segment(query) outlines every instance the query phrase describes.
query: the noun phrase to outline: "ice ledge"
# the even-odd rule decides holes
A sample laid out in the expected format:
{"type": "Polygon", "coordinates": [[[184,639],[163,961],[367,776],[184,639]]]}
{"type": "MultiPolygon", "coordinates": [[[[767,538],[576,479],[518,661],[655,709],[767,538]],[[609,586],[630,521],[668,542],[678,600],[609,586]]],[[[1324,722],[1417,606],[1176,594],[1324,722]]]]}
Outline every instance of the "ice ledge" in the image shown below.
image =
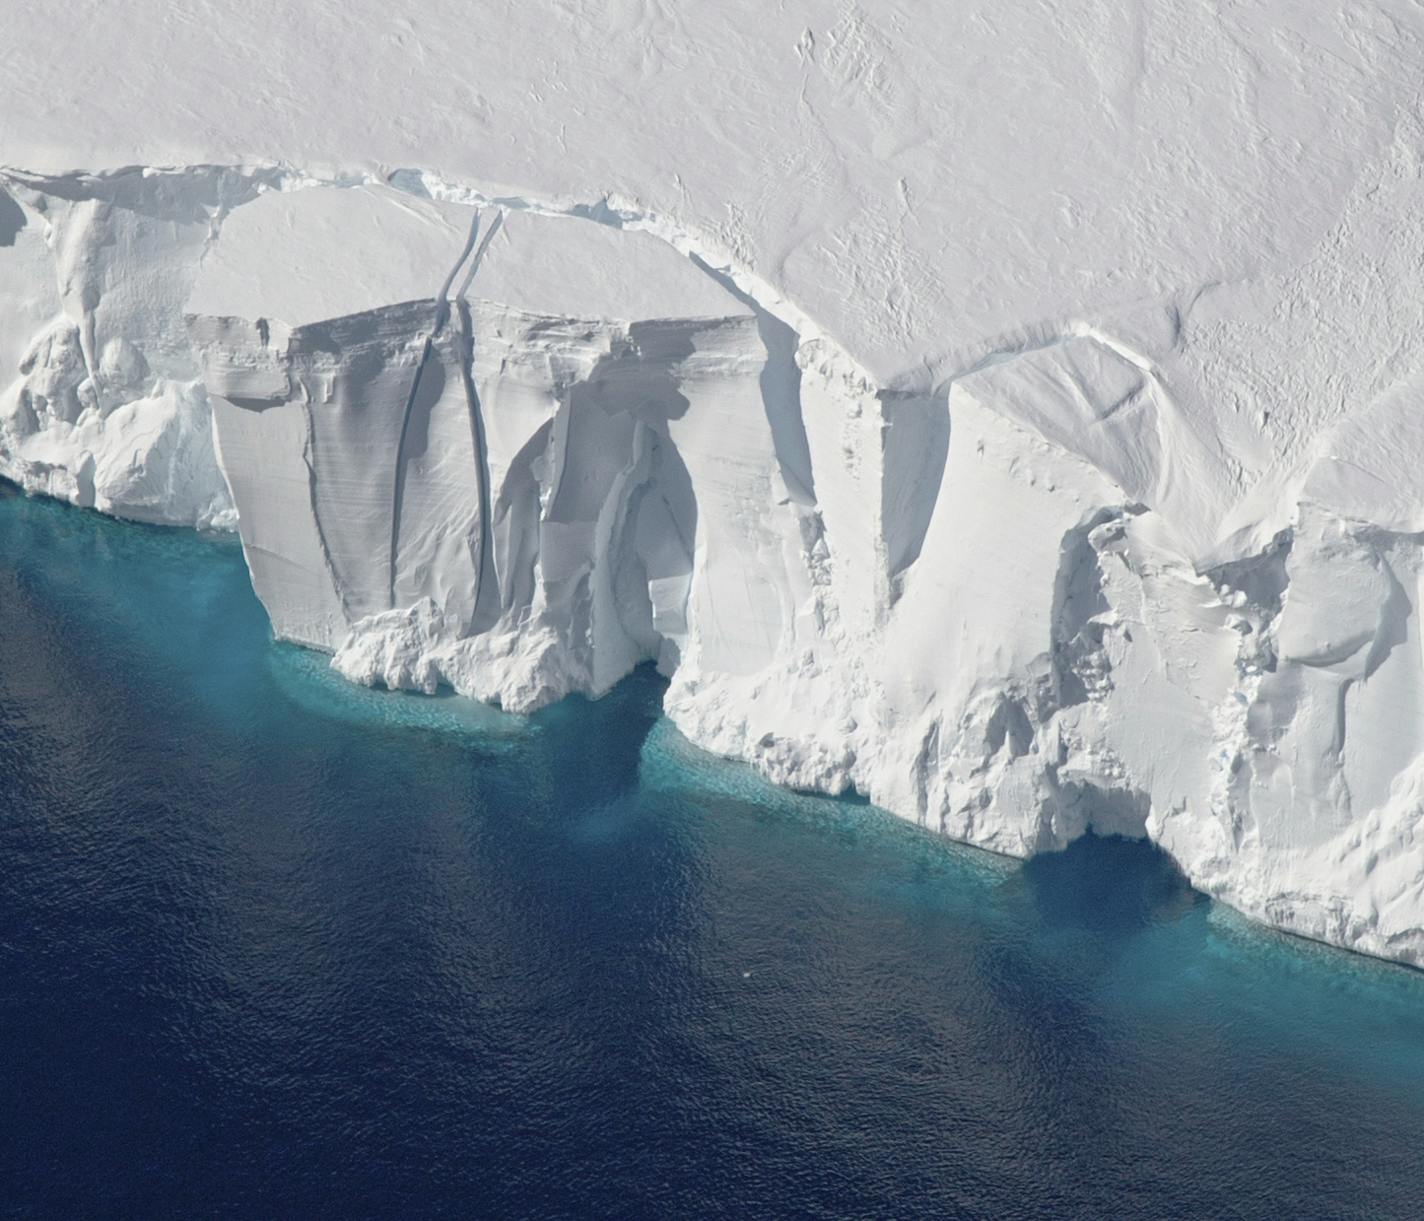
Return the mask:
{"type": "MultiPolygon", "coordinates": [[[[0,471],[27,487],[124,516],[208,526],[238,523],[257,588],[281,634],[329,649],[348,677],[425,690],[440,683],[523,710],[576,690],[598,694],[646,657],[671,674],[666,710],[691,740],[799,787],[860,793],[935,830],[1017,856],[1062,846],[1089,827],[1154,838],[1200,887],[1273,925],[1367,952],[1424,965],[1424,799],[1419,783],[1424,704],[1417,610],[1421,567],[1421,438],[1410,377],[1380,380],[1359,402],[1298,415],[1288,436],[1226,421],[1207,368],[1272,360],[1271,302],[1304,291],[1350,299],[1360,257],[1410,195],[1363,195],[1305,286],[1285,280],[1022,327],[949,374],[882,387],[836,341],[721,247],[616,197],[583,203],[492,196],[422,171],[318,180],[281,167],[181,168],[46,178],[6,170],[0,215],[0,471]]],[[[1371,323],[1342,346],[1333,376],[1348,378],[1398,336],[1371,323]]],[[[1311,387],[1328,350],[1292,373],[1311,387]]]]}

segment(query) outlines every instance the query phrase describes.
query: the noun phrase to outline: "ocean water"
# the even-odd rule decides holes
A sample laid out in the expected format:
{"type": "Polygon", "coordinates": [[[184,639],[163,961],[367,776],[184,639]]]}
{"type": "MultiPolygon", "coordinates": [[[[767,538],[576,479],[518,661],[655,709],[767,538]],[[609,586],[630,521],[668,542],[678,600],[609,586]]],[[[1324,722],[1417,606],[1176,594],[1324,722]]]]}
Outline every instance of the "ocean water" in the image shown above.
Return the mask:
{"type": "Polygon", "coordinates": [[[659,715],[659,680],[639,673],[601,702],[570,700],[524,723],[461,701],[355,690],[332,677],[321,658],[273,644],[234,545],[12,497],[0,507],[0,1209],[18,1217],[594,1216],[1413,1217],[1424,1215],[1424,975],[1264,932],[1193,892],[1160,854],[1141,844],[1095,839],[1026,866],[941,842],[868,807],[790,795],[690,748],[659,715]]]}

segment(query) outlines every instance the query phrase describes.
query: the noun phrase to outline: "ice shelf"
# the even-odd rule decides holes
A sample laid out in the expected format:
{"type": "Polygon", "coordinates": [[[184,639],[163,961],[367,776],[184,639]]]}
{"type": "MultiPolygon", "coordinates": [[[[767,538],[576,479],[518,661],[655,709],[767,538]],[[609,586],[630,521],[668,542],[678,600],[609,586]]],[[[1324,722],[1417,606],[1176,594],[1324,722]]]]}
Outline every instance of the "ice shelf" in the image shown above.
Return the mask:
{"type": "Polygon", "coordinates": [[[1320,8],[1019,2],[870,10],[846,5],[516,5],[494,39],[454,4],[423,3],[416,18],[359,0],[341,9],[214,3],[205,22],[164,24],[165,57],[140,54],[127,5],[99,9],[63,55],[36,49],[0,136],[0,472],[28,488],[128,518],[236,530],[277,634],[327,651],[356,681],[460,692],[524,711],[576,690],[596,695],[648,658],[670,677],[666,711],[693,741],[797,787],[859,793],[926,827],[1015,856],[1058,848],[1090,828],[1152,838],[1206,891],[1276,927],[1424,965],[1424,669],[1418,615],[1424,559],[1424,199],[1417,77],[1424,17],[1404,2],[1320,8]]]}

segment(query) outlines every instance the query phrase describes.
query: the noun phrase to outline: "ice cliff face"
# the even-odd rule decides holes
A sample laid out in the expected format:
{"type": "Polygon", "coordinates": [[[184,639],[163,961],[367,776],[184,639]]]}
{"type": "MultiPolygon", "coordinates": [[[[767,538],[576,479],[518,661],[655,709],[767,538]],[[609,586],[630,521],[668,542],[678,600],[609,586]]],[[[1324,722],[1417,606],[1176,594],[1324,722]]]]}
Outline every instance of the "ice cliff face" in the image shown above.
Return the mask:
{"type": "Polygon", "coordinates": [[[801,537],[807,461],[797,406],[763,397],[762,384],[793,373],[790,349],[768,352],[755,311],[661,241],[576,221],[447,205],[364,187],[271,193],[233,215],[201,270],[189,325],[213,401],[221,461],[232,489],[255,582],[280,635],[337,651],[336,666],[354,678],[432,691],[440,680],[522,712],[575,690],[602,693],[647,657],[675,672],[683,662],[739,672],[769,663],[804,599],[801,537]],[[254,277],[246,271],[259,263],[302,272],[254,277]]]}
{"type": "Polygon", "coordinates": [[[381,181],[302,178],[286,171],[213,169],[46,178],[9,173],[0,202],[0,471],[28,487],[128,517],[239,528],[254,583],[279,635],[330,651],[350,678],[427,691],[442,683],[522,712],[576,690],[600,694],[645,658],[671,676],[666,709],[689,738],[793,786],[860,793],[925,827],[1016,856],[1057,848],[1089,829],[1152,837],[1207,891],[1277,926],[1376,954],[1424,964],[1424,667],[1417,610],[1424,556],[1419,378],[1400,338],[1416,332],[1424,290],[1399,228],[1420,206],[1418,161],[1402,139],[1313,256],[1287,275],[1210,287],[1014,332],[941,376],[885,382],[721,249],[649,212],[503,199],[405,172],[381,181]],[[1262,347],[1281,353],[1276,382],[1232,373],[1262,347]]]}
{"type": "Polygon", "coordinates": [[[14,173],[0,177],[0,382],[0,473],[33,490],[141,520],[219,526],[233,524],[232,504],[212,456],[211,415],[195,353],[183,330],[182,303],[204,249],[229,208],[256,195],[257,176],[213,169],[170,173],[135,172],[101,177],[77,176],[47,183],[14,173]]]}

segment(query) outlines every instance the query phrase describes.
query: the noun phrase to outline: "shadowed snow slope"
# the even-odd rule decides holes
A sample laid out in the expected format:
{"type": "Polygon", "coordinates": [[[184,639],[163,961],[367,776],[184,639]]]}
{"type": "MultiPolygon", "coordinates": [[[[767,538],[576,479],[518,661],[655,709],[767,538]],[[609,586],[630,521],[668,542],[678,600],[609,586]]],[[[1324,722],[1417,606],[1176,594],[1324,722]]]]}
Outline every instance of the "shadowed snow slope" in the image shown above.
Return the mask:
{"type": "Polygon", "coordinates": [[[1417,611],[1424,567],[1424,198],[1416,75],[1424,16],[1404,2],[1321,8],[1019,2],[938,6],[605,4],[521,5],[479,24],[458,4],[291,6],[204,4],[200,22],[96,8],[61,56],[37,23],[22,90],[8,89],[0,171],[0,472],[33,489],[125,516],[240,529],[254,583],[280,635],[328,650],[353,679],[428,690],[440,684],[523,711],[575,690],[601,693],[645,658],[671,676],[666,710],[693,740],[799,787],[860,792],[911,820],[1004,852],[1030,855],[1095,830],[1151,837],[1204,889],[1273,924],[1369,952],[1424,963],[1424,668],[1417,611]]]}

